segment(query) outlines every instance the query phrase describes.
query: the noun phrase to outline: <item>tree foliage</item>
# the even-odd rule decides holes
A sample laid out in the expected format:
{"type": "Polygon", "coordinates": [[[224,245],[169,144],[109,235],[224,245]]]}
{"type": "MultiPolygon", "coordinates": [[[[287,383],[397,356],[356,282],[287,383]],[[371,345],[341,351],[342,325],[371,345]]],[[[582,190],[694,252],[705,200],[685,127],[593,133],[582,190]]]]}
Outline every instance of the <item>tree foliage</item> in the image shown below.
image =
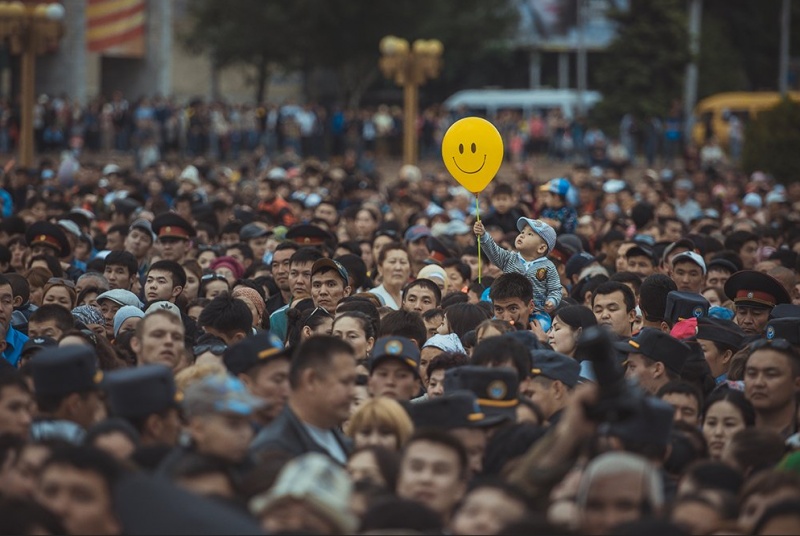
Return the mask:
{"type": "Polygon", "coordinates": [[[760,113],[757,118],[748,124],[745,135],[745,144],[743,154],[743,168],[749,172],[759,170],[770,173],[780,182],[785,184],[800,180],[800,157],[798,157],[798,147],[800,147],[800,103],[785,99],[771,110],[760,113]]]}
{"type": "Polygon", "coordinates": [[[592,112],[598,122],[605,125],[616,124],[624,114],[631,113],[640,118],[666,115],[672,102],[682,96],[685,67],[690,58],[685,0],[632,0],[628,11],[615,12],[610,15],[618,23],[618,34],[601,59],[596,76],[597,88],[603,95],[603,100],[592,112]]]}
{"type": "Polygon", "coordinates": [[[216,68],[234,65],[244,65],[252,67],[255,73],[256,100],[263,100],[267,81],[272,68],[293,69],[301,65],[300,49],[297,45],[298,37],[308,30],[308,23],[301,15],[302,0],[237,0],[233,2],[221,2],[217,0],[191,0],[188,6],[189,28],[181,37],[182,42],[191,52],[208,54],[216,68]]]}
{"type": "Polygon", "coordinates": [[[355,105],[367,88],[380,78],[378,67],[380,39],[387,35],[396,35],[412,41],[419,38],[440,40],[445,45],[443,78],[457,78],[470,68],[470,59],[503,42],[515,26],[516,12],[509,2],[487,2],[483,0],[373,0],[365,2],[346,0],[237,0],[233,3],[216,0],[190,0],[191,29],[184,40],[191,50],[209,53],[221,66],[239,63],[253,65],[267,64],[286,70],[321,68],[336,73],[341,98],[355,105]]]}
{"type": "MultiPolygon", "coordinates": [[[[722,91],[732,91],[777,90],[778,77],[781,0],[766,0],[755,2],[748,0],[705,0],[703,13],[700,67],[700,98],[722,91]]],[[[800,3],[792,1],[791,36],[800,35],[800,3]]],[[[800,40],[792,38],[790,42],[792,58],[800,54],[800,40]]]]}

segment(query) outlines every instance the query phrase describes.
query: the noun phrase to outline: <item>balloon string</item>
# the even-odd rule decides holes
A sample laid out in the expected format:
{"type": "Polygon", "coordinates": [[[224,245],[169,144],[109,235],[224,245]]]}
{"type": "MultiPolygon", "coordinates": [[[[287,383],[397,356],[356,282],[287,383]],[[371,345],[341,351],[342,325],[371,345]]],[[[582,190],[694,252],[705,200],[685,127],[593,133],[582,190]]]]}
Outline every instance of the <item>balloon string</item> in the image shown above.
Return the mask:
{"type": "MultiPolygon", "coordinates": [[[[477,238],[478,264],[478,283],[480,286],[482,277],[481,270],[481,238],[479,235],[477,238]]],[[[476,196],[476,209],[477,221],[480,221],[479,202],[479,198],[477,193],[476,196]]]]}

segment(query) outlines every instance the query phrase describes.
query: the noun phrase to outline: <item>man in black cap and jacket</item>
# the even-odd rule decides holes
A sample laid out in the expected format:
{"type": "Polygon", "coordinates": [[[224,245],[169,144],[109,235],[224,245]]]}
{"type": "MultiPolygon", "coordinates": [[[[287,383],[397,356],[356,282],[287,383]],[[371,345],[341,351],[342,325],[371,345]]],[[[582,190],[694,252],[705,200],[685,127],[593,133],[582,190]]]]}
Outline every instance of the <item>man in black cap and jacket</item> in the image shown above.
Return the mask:
{"type": "Polygon", "coordinates": [[[350,406],[355,394],[356,380],[356,362],[352,347],[346,342],[332,336],[316,336],[298,346],[291,362],[289,377],[291,389],[287,405],[279,416],[268,426],[262,429],[252,443],[251,450],[255,453],[274,450],[297,456],[309,452],[317,452],[327,455],[340,464],[346,463],[351,444],[338,429],[350,416],[350,406]]]}
{"type": "Polygon", "coordinates": [[[59,439],[77,444],[83,440],[85,429],[94,424],[96,414],[101,402],[97,384],[102,380],[102,373],[96,369],[97,356],[92,349],[83,345],[50,348],[40,351],[31,362],[32,373],[36,400],[39,410],[39,418],[31,425],[31,440],[38,441],[48,439],[59,439]]]}

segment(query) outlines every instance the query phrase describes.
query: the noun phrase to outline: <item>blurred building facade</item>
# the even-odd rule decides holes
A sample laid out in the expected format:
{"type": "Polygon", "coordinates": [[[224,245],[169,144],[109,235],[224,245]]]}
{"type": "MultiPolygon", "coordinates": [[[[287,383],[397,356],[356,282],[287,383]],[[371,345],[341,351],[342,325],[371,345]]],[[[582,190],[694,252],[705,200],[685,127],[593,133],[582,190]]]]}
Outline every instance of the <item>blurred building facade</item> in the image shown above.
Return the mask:
{"type": "MultiPolygon", "coordinates": [[[[109,97],[116,91],[121,91],[128,99],[159,94],[183,99],[211,97],[212,66],[208,57],[192,55],[179,43],[179,35],[186,22],[186,0],[60,0],[66,9],[65,34],[57,51],[37,58],[37,94],[65,94],[84,103],[98,95],[109,97]]],[[[242,67],[225,69],[218,74],[220,96],[228,101],[245,102],[254,100],[254,88],[248,83],[249,73],[242,67]]],[[[300,89],[295,77],[275,78],[268,88],[268,98],[276,103],[294,97],[300,89]]]]}

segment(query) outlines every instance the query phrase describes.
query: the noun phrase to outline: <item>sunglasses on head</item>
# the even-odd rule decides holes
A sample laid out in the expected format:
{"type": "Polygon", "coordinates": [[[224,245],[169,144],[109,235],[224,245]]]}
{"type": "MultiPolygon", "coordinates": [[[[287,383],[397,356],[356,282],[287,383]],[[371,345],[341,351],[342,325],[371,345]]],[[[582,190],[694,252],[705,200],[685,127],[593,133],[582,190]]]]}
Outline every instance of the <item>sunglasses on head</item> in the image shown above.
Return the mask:
{"type": "Polygon", "coordinates": [[[788,340],[781,338],[777,338],[775,339],[760,339],[753,342],[749,346],[751,354],[756,351],[762,349],[775,349],[781,351],[790,353],[796,356],[800,356],[797,350],[788,340]]]}
{"type": "Polygon", "coordinates": [[[206,282],[215,280],[226,281],[227,283],[227,278],[224,276],[220,274],[212,273],[214,274],[206,274],[201,277],[201,282],[206,282]]]}
{"type": "Polygon", "coordinates": [[[316,307],[309,315],[306,320],[310,320],[313,317],[318,314],[322,314],[328,317],[332,316],[330,314],[325,308],[321,307],[316,307]]]}
{"type": "Polygon", "coordinates": [[[51,285],[62,285],[71,288],[75,289],[75,283],[70,280],[62,278],[50,278],[47,283],[51,285]]]}
{"type": "Polygon", "coordinates": [[[209,352],[215,355],[219,356],[223,354],[227,348],[225,344],[217,342],[209,343],[197,345],[193,347],[193,355],[196,357],[201,355],[204,353],[209,352]]]}

